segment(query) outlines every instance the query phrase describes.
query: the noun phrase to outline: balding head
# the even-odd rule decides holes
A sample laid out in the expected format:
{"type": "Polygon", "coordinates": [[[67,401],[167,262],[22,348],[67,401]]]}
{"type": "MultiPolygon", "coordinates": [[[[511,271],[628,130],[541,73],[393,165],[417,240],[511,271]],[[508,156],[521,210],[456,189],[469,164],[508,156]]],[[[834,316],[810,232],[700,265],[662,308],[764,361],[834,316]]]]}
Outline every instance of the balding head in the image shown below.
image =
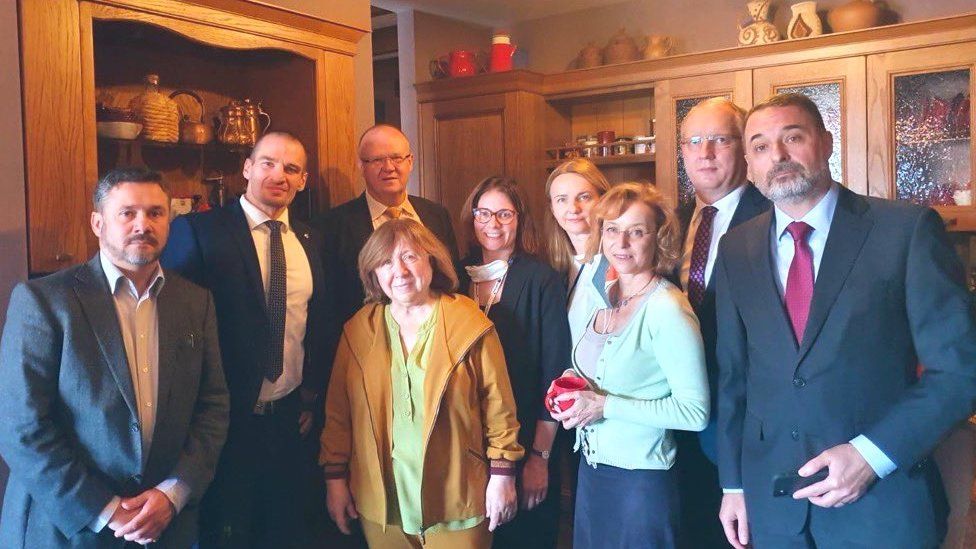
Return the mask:
{"type": "Polygon", "coordinates": [[[746,167],[742,139],[745,116],[745,111],[724,97],[716,97],[700,102],[688,112],[681,124],[681,152],[687,173],[698,198],[706,204],[712,204],[746,182],[746,167]]]}
{"type": "Polygon", "coordinates": [[[406,199],[406,187],[413,165],[413,160],[408,139],[398,128],[385,124],[378,124],[366,130],[360,139],[359,148],[360,167],[367,185],[367,192],[375,199],[388,206],[398,206],[406,199]]]}

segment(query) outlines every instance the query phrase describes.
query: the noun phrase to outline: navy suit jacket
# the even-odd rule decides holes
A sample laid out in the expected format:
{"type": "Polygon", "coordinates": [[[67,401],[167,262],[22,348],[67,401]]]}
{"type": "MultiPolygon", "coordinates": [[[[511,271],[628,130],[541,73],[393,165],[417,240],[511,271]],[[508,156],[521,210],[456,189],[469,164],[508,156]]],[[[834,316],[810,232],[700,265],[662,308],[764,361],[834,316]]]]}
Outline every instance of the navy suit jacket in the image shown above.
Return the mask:
{"type": "MultiPolygon", "coordinates": [[[[365,193],[332,209],[316,221],[324,237],[324,248],[323,255],[331,285],[336,291],[336,306],[339,312],[339,322],[340,326],[363,306],[365,294],[358,273],[358,255],[374,230],[365,193]]],[[[443,206],[417,196],[409,196],[409,200],[423,223],[447,248],[454,262],[458,260],[457,245],[449,214],[443,206]]]]}
{"type": "Polygon", "coordinates": [[[57,547],[97,548],[120,547],[109,527],[96,534],[87,527],[115,496],[132,497],[175,475],[190,487],[190,501],[169,525],[158,542],[160,547],[189,547],[197,538],[198,504],[213,476],[228,427],[228,397],[218,348],[214,304],[208,292],[169,271],[157,297],[159,350],[158,363],[157,412],[149,456],[143,454],[136,398],[116,309],[98,254],[88,263],[18,285],[12,293],[0,350],[0,451],[11,470],[4,499],[0,537],[2,547],[52,548],[57,547]]]}
{"type": "Polygon", "coordinates": [[[869,547],[936,547],[944,530],[945,500],[937,469],[927,456],[949,428],[973,412],[976,401],[976,330],[960,261],[947,238],[941,219],[930,209],[905,203],[862,197],[842,187],[817,276],[808,322],[800,345],[795,341],[777,284],[771,252],[772,210],[730,231],[722,240],[716,268],[719,379],[719,470],[722,488],[743,488],[753,531],[772,534],[800,532],[810,513],[839,536],[869,547]],[[824,509],[788,497],[772,498],[772,476],[793,471],[823,451],[864,434],[898,466],[896,471],[872,485],[861,499],[840,509],[824,509]],[[915,371],[920,361],[927,367],[920,379],[915,371]]]}
{"type": "MultiPolygon", "coordinates": [[[[717,410],[718,365],[715,352],[717,333],[715,302],[715,268],[709,279],[701,302],[692,308],[699,320],[705,352],[707,372],[711,399],[711,410],[717,410]]],[[[729,225],[729,230],[770,209],[771,203],[753,184],[747,182],[729,225]]],[[[712,413],[707,428],[697,434],[703,451],[713,463],[717,463],[716,436],[717,414],[712,413]]],[[[687,234],[696,204],[692,203],[678,210],[678,214],[685,240],[695,237],[687,234]]],[[[681,289],[680,272],[681,266],[679,264],[671,281],[681,289]]]]}
{"type": "MultiPolygon", "coordinates": [[[[178,271],[188,278],[211,290],[215,299],[221,347],[231,399],[231,415],[250,415],[257,401],[264,376],[264,359],[270,338],[265,295],[257,255],[244,212],[237,200],[211,211],[180,216],[172,221],[169,240],[162,257],[164,267],[178,271]]],[[[316,394],[322,394],[327,381],[337,338],[332,307],[319,254],[321,245],[317,234],[304,224],[292,218],[290,222],[307,255],[313,278],[313,293],[309,303],[304,344],[305,350],[302,387],[316,394]]]]}

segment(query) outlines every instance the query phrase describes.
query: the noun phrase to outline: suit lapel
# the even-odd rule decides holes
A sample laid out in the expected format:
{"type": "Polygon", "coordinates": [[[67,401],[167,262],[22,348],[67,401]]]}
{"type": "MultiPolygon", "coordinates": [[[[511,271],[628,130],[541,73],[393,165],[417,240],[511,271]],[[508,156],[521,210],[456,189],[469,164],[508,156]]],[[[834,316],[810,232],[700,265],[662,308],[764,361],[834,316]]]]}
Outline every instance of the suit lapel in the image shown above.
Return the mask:
{"type": "Polygon", "coordinates": [[[509,311],[516,311],[519,300],[528,281],[528,269],[524,264],[520,265],[525,259],[516,255],[510,267],[506,276],[505,281],[500,300],[505,302],[509,311]]]}
{"type": "Polygon", "coordinates": [[[76,276],[78,283],[74,289],[100,348],[103,358],[116,382],[123,397],[133,417],[138,418],[135,402],[135,394],[116,310],[112,299],[111,292],[100,263],[100,258],[97,253],[88,263],[85,268],[79,270],[76,276]]]}
{"type": "MultiPolygon", "coordinates": [[[[356,206],[354,214],[349,221],[350,228],[355,244],[356,255],[360,251],[373,231],[373,227],[365,192],[356,199],[356,206]]],[[[354,256],[352,260],[355,268],[356,257],[354,256]]]]}
{"type": "Polygon", "coordinates": [[[760,301],[762,310],[775,311],[773,320],[777,339],[783,344],[785,349],[797,350],[796,344],[785,308],[776,281],[776,275],[772,260],[771,235],[775,219],[771,211],[767,211],[759,216],[759,222],[755,226],[755,233],[748,240],[747,246],[749,262],[753,269],[753,279],[757,281],[757,288],[754,295],[756,300],[760,301]]]}
{"type": "Polygon", "coordinates": [[[810,349],[821,331],[828,315],[853,266],[874,223],[862,215],[867,209],[867,201],[843,187],[839,187],[840,193],[828,236],[815,285],[807,323],[797,359],[797,367],[810,349]]]}
{"type": "Polygon", "coordinates": [[[183,327],[188,325],[184,322],[183,315],[186,308],[185,304],[180,302],[180,294],[172,290],[173,279],[164,283],[157,297],[158,345],[158,373],[156,422],[158,427],[160,419],[167,417],[169,405],[169,399],[175,378],[180,370],[181,362],[180,351],[184,345],[191,345],[195,344],[191,333],[183,327]]]}
{"type": "Polygon", "coordinates": [[[240,203],[236,201],[229,206],[229,215],[227,219],[229,231],[239,248],[245,265],[246,275],[253,294],[253,299],[262,304],[262,309],[266,308],[266,301],[263,282],[261,277],[260,268],[254,243],[246,217],[240,203]]]}

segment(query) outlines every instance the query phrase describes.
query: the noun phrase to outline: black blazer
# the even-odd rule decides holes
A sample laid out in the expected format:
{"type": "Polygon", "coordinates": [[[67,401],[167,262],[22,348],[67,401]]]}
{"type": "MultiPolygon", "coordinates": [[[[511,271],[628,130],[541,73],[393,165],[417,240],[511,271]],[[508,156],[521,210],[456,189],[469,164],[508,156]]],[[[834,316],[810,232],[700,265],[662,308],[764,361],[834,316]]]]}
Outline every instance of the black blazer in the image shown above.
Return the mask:
{"type": "MultiPolygon", "coordinates": [[[[324,237],[323,257],[326,262],[327,274],[330,278],[330,287],[334,289],[340,326],[362,307],[365,295],[358,273],[358,256],[373,230],[365,192],[358,197],[332,209],[315,221],[324,237]]],[[[445,207],[420,197],[409,196],[409,200],[425,226],[433,232],[447,248],[455,262],[458,256],[457,246],[450,216],[445,207]]]]}
{"type": "MultiPolygon", "coordinates": [[[[708,282],[702,300],[697,306],[693,306],[694,311],[699,320],[705,352],[706,364],[711,397],[711,410],[717,410],[718,365],[715,352],[717,331],[715,304],[715,268],[708,282]]],[[[747,182],[729,226],[729,230],[770,209],[771,203],[753,184],[747,182]]],[[[707,428],[697,434],[703,450],[710,460],[717,462],[715,432],[717,417],[713,411],[707,428]]],[[[695,207],[695,202],[678,209],[678,214],[682,232],[686,240],[695,236],[687,234],[695,207]]],[[[672,282],[681,289],[680,271],[681,267],[679,263],[672,277],[672,282]]]]}
{"type": "MultiPolygon", "coordinates": [[[[231,398],[232,414],[250,415],[256,403],[264,375],[263,359],[270,336],[266,311],[266,302],[257,255],[244,212],[237,200],[221,208],[177,217],[171,224],[169,240],[162,257],[163,267],[177,271],[211,291],[215,299],[221,348],[231,398]]],[[[338,332],[319,254],[321,246],[317,233],[292,217],[291,224],[308,257],[313,279],[313,292],[309,305],[304,344],[305,352],[302,387],[318,395],[323,392],[331,365],[338,332]]]]}
{"type": "MultiPolygon", "coordinates": [[[[518,441],[528,450],[532,447],[535,434],[535,425],[538,420],[553,421],[543,403],[545,394],[552,381],[560,376],[564,370],[571,367],[570,355],[571,339],[566,308],[566,289],[564,278],[546,263],[530,255],[518,254],[513,257],[499,302],[492,306],[488,316],[494,323],[502,345],[515,399],[520,427],[518,441]]],[[[462,292],[469,296],[471,281],[464,268],[460,269],[462,292]]],[[[480,253],[465,258],[464,266],[480,264],[481,260],[480,253]]]]}
{"type": "Polygon", "coordinates": [[[718,416],[719,468],[723,488],[743,488],[753,530],[771,533],[799,533],[810,514],[844,537],[878,547],[934,547],[940,542],[946,504],[938,472],[927,455],[953,425],[972,414],[976,395],[976,332],[961,264],[946,235],[941,219],[933,210],[905,203],[862,197],[842,187],[821,262],[802,345],[796,344],[777,284],[771,254],[772,210],[729,232],[722,241],[715,271],[720,375],[718,416]],[[839,509],[824,510],[805,501],[771,497],[771,479],[775,474],[793,471],[820,452],[864,434],[898,466],[895,472],[874,484],[859,501],[839,509]],[[926,372],[917,380],[917,364],[925,364],[926,372]]]}

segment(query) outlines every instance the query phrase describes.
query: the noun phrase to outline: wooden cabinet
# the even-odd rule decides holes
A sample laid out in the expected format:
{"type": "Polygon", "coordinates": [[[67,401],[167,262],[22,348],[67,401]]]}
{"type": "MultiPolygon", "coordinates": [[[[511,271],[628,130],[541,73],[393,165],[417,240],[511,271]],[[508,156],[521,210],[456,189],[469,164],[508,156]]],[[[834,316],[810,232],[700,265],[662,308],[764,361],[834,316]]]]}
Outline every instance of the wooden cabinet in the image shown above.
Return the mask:
{"type": "Polygon", "coordinates": [[[868,158],[871,181],[870,194],[930,205],[940,211],[950,230],[976,231],[976,207],[973,200],[974,185],[973,168],[976,158],[971,129],[975,120],[971,106],[976,84],[976,42],[964,43],[871,55],[867,58],[869,123],[868,158]]]}
{"type": "Polygon", "coordinates": [[[290,130],[305,143],[309,154],[309,187],[301,198],[300,218],[355,195],[354,79],[352,57],[363,31],[249,3],[226,4],[217,9],[178,0],[19,0],[23,88],[30,273],[41,275],[86,260],[98,247],[88,225],[91,192],[101,172],[120,163],[146,164],[163,172],[175,195],[203,194],[209,191],[202,179],[219,169],[226,174],[231,192],[241,192],[244,183],[238,174],[243,157],[237,152],[196,147],[137,147],[96,138],[96,97],[112,96],[121,105],[138,92],[143,74],[158,73],[166,90],[192,88],[205,98],[204,120],[210,120],[221,105],[232,99],[258,98],[272,114],[272,129],[290,130]]]}
{"type": "Polygon", "coordinates": [[[753,94],[756,104],[778,93],[795,92],[809,96],[818,106],[827,128],[834,137],[834,150],[830,162],[831,174],[833,178],[859,193],[868,195],[868,183],[866,166],[867,156],[866,76],[865,57],[854,57],[808,62],[753,70],[753,94]]]}

